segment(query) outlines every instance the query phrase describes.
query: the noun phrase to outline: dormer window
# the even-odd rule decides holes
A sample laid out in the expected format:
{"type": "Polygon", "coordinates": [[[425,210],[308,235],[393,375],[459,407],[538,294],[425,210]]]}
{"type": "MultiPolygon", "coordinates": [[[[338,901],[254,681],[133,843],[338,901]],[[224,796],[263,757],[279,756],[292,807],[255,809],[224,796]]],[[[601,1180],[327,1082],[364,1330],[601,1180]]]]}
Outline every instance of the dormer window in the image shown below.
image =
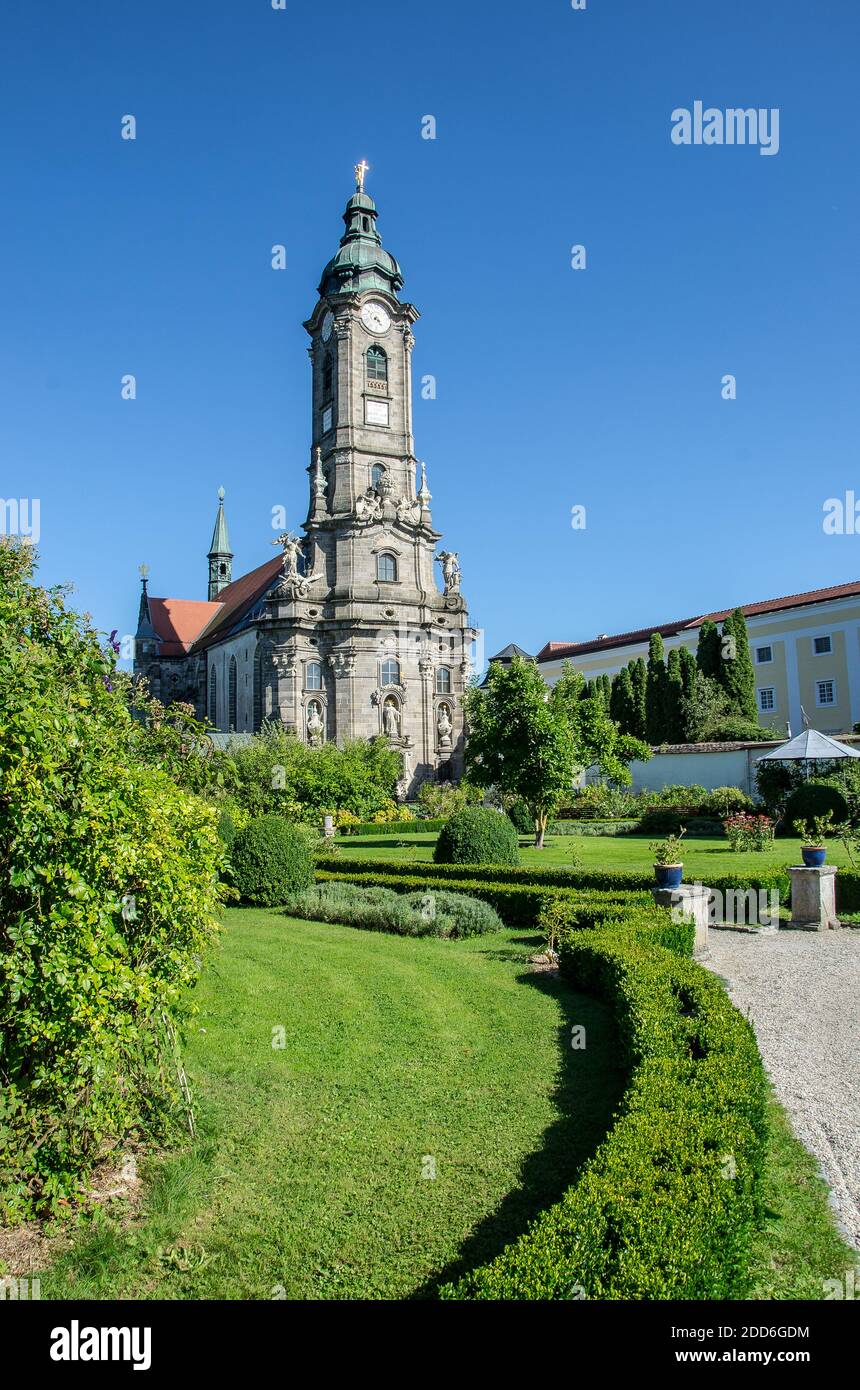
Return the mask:
{"type": "Polygon", "coordinates": [[[378,345],[374,344],[367,351],[366,356],[368,380],[383,382],[387,382],[387,357],[385,351],[378,345]]]}

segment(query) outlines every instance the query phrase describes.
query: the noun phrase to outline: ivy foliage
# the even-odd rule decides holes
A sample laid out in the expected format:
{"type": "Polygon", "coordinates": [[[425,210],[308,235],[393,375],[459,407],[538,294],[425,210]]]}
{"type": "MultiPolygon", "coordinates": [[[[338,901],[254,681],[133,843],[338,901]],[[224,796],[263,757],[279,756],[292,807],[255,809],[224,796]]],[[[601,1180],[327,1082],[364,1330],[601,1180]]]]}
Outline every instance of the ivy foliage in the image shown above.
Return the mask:
{"type": "Polygon", "coordinates": [[[217,875],[223,860],[214,810],[174,779],[183,775],[166,735],[155,756],[142,756],[147,737],[147,711],[129,709],[128,680],[117,675],[114,650],[67,604],[64,590],[40,588],[33,580],[34,554],[26,544],[4,540],[0,545],[0,1215],[9,1219],[58,1208],[77,1192],[94,1162],[129,1131],[162,1131],[186,1090],[177,1051],[177,1032],[186,991],[197,978],[203,954],[216,931],[217,875]]]}

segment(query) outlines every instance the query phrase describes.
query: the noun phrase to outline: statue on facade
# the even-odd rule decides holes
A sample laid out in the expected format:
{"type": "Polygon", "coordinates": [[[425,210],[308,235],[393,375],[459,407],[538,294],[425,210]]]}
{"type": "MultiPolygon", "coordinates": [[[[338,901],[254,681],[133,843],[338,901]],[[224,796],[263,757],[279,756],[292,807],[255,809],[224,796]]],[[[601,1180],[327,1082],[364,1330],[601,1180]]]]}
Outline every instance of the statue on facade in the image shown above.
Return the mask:
{"type": "Polygon", "coordinates": [[[445,595],[459,593],[461,574],[457,552],[441,551],[438,558],[442,568],[445,595]]]}
{"type": "Polygon", "coordinates": [[[362,495],[357,498],[355,509],[355,514],[358,521],[363,522],[371,522],[380,519],[383,513],[384,502],[382,498],[373,487],[368,487],[362,495]]]}
{"type": "Polygon", "coordinates": [[[383,712],[383,727],[385,736],[391,739],[397,739],[400,735],[400,716],[396,701],[390,698],[385,701],[383,712]]]}
{"type": "Polygon", "coordinates": [[[308,742],[311,747],[320,747],[323,742],[324,726],[321,716],[320,707],[318,701],[312,701],[309,706],[307,724],[308,742]]]}
{"type": "Polygon", "coordinates": [[[299,568],[299,560],[304,560],[303,543],[300,538],[288,532],[284,532],[273,540],[272,544],[281,546],[284,556],[281,579],[277,591],[287,597],[307,597],[310,585],[322,577],[319,573],[300,573],[299,568]]]}
{"type": "Polygon", "coordinates": [[[452,745],[452,737],[453,726],[450,716],[450,712],[447,705],[442,704],[439,709],[437,723],[438,744],[440,749],[450,749],[452,745]]]}
{"type": "Polygon", "coordinates": [[[421,505],[416,501],[411,501],[406,497],[402,497],[397,504],[397,520],[405,524],[416,526],[420,520],[421,512],[421,505]]]}

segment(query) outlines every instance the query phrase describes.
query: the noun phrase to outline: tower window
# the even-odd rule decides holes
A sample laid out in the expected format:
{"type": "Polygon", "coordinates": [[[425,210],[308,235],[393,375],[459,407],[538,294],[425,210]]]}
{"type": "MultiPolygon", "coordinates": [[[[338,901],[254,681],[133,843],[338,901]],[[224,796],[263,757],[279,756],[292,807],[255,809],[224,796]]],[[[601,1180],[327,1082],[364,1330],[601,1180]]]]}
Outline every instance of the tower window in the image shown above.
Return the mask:
{"type": "Polygon", "coordinates": [[[451,671],[449,667],[441,666],[436,670],[436,693],[442,695],[446,695],[451,693],[451,671]]]}
{"type": "Polygon", "coordinates": [[[385,473],[385,468],[378,463],[373,465],[371,472],[371,483],[374,488],[378,489],[381,483],[385,473]]]}
{"type": "Polygon", "coordinates": [[[369,218],[365,216],[362,220],[363,224],[363,231],[368,232],[370,228],[369,218]]]}
{"type": "Polygon", "coordinates": [[[385,352],[379,345],[372,345],[367,351],[366,357],[367,365],[367,376],[369,380],[387,382],[387,357],[385,352]]]}
{"type": "Polygon", "coordinates": [[[324,362],[323,371],[323,383],[322,388],[324,401],[328,401],[332,397],[333,366],[331,354],[327,354],[324,362]]]}
{"type": "Polygon", "coordinates": [[[395,556],[384,551],[377,556],[377,579],[383,581],[391,582],[397,580],[397,561],[395,556]]]}
{"type": "Polygon", "coordinates": [[[230,731],[235,731],[237,724],[237,665],[235,656],[231,656],[229,667],[228,694],[228,727],[230,731]]]}
{"type": "Polygon", "coordinates": [[[382,662],[381,667],[381,683],[383,686],[396,685],[400,685],[400,663],[396,659],[390,658],[382,662]]]}
{"type": "Polygon", "coordinates": [[[319,662],[312,661],[307,663],[306,668],[306,689],[311,690],[322,690],[322,668],[319,662]]]}

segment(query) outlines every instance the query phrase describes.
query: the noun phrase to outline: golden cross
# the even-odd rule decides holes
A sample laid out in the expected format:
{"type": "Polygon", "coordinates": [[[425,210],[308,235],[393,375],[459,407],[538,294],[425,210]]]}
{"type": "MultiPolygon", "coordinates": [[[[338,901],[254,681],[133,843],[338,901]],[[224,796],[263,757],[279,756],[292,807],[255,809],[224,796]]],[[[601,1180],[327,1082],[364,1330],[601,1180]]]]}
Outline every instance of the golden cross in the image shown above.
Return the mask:
{"type": "Polygon", "coordinates": [[[142,563],[139,567],[139,573],[142,580],[146,580],[148,576],[149,572],[149,567],[146,563],[142,563]]]}
{"type": "Polygon", "coordinates": [[[356,181],[356,188],[358,192],[363,193],[364,189],[365,174],[369,171],[369,166],[364,159],[360,163],[356,165],[354,170],[356,181]]]}

